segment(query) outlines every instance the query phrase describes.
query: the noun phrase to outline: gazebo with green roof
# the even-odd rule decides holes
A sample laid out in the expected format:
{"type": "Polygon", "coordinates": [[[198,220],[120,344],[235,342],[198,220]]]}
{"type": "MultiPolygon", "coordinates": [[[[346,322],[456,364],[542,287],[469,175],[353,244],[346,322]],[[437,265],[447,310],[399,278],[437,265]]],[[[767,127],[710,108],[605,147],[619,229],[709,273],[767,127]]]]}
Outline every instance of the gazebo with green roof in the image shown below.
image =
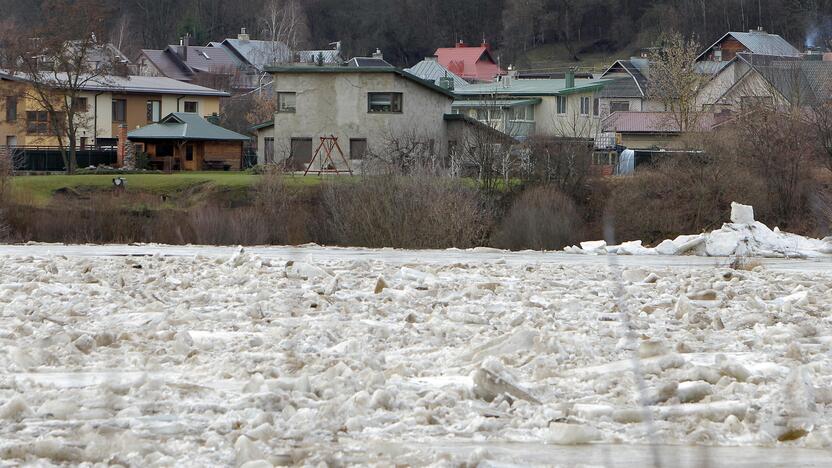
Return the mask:
{"type": "Polygon", "coordinates": [[[223,170],[242,170],[243,144],[251,138],[211,123],[197,114],[177,112],[168,115],[155,124],[149,125],[129,132],[126,138],[137,146],[137,150],[146,153],[150,159],[151,166],[167,170],[183,170],[187,171],[216,169],[223,170]]]}

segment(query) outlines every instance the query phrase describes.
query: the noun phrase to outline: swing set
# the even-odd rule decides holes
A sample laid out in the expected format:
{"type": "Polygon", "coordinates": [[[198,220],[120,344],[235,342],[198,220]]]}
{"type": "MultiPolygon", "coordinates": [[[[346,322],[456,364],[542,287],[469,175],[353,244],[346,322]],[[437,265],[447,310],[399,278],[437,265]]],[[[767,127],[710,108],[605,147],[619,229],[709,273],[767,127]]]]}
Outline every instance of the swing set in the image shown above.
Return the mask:
{"type": "Polygon", "coordinates": [[[316,150],[305,171],[304,176],[310,173],[321,175],[324,174],[345,174],[354,175],[349,163],[338,143],[338,137],[331,135],[328,137],[320,137],[320,143],[316,150]],[[338,169],[333,158],[333,151],[337,149],[337,153],[345,165],[346,169],[338,169]]]}

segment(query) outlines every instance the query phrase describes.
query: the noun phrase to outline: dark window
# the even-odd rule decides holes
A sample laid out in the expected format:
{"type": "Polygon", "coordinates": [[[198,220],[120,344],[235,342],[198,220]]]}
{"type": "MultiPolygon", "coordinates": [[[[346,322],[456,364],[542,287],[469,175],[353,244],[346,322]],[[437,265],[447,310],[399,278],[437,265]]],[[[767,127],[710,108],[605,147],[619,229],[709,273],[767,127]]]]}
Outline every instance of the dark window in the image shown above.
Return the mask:
{"type": "Polygon", "coordinates": [[[557,103],[556,101],[557,109],[557,114],[566,114],[567,110],[567,97],[565,96],[557,96],[557,103]]]}
{"type": "Polygon", "coordinates": [[[626,112],[630,110],[630,101],[610,101],[610,112],[626,112]]]}
{"type": "Polygon", "coordinates": [[[599,116],[600,114],[600,99],[598,98],[594,98],[593,101],[593,115],[595,116],[599,116]]]}
{"type": "Polygon", "coordinates": [[[194,159],[194,146],[192,145],[187,145],[186,148],[186,160],[189,161],[193,161],[194,159]]]}
{"type": "Polygon", "coordinates": [[[277,111],[280,113],[292,113],[296,112],[296,93],[292,92],[278,92],[278,107],[277,111]]]}
{"type": "Polygon", "coordinates": [[[173,156],[174,152],[174,145],[171,143],[156,143],[156,157],[162,157],[173,156]]]}
{"type": "Polygon", "coordinates": [[[266,163],[274,163],[274,137],[264,137],[264,155],[266,163]]]}
{"type": "Polygon", "coordinates": [[[27,123],[27,133],[33,135],[45,135],[49,133],[50,124],[49,126],[48,112],[44,111],[27,111],[26,115],[27,123]]]}
{"type": "Polygon", "coordinates": [[[580,100],[580,114],[583,115],[589,115],[590,111],[590,98],[588,97],[581,97],[580,100]]]}
{"type": "Polygon", "coordinates": [[[17,97],[12,96],[8,96],[6,99],[6,121],[13,122],[17,120],[17,97]]]}
{"type": "Polygon", "coordinates": [[[72,108],[73,112],[80,113],[84,113],[88,111],[88,101],[86,97],[78,97],[72,100],[72,108]]]}
{"type": "Polygon", "coordinates": [[[189,113],[197,113],[198,111],[198,103],[195,101],[185,101],[184,104],[184,112],[189,113]]]}
{"type": "Polygon", "coordinates": [[[88,144],[88,137],[81,137],[80,140],[80,149],[84,150],[85,149],[87,148],[88,144]]]}
{"type": "Polygon", "coordinates": [[[297,170],[305,170],[312,159],[313,155],[313,147],[311,138],[293,138],[291,141],[291,152],[290,156],[292,160],[293,167],[297,170]]]}
{"type": "Polygon", "coordinates": [[[350,159],[357,160],[364,159],[367,149],[367,139],[350,139],[350,159]]]}
{"type": "Polygon", "coordinates": [[[126,123],[126,109],[127,101],[123,99],[114,99],[112,102],[112,116],[113,122],[120,123],[126,123]]]}
{"type": "Polygon", "coordinates": [[[157,100],[148,100],[147,103],[147,122],[158,122],[161,118],[161,101],[157,100]]]}
{"type": "Polygon", "coordinates": [[[368,93],[368,113],[402,113],[402,93],[368,93]]]}

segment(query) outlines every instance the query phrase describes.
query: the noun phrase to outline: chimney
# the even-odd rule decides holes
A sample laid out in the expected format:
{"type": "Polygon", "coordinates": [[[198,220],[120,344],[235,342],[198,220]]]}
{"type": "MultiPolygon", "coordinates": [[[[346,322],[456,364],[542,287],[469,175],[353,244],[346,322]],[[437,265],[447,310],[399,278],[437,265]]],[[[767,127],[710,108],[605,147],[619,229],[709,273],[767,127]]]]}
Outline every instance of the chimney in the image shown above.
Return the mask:
{"type": "Polygon", "coordinates": [[[247,35],[247,30],[244,26],[241,30],[240,34],[238,36],[238,40],[243,41],[249,41],[250,37],[248,33],[247,35]]]}
{"type": "Polygon", "coordinates": [[[122,124],[118,126],[118,131],[117,138],[118,136],[117,151],[117,167],[124,167],[127,138],[127,125],[122,124]]]}
{"type": "Polygon", "coordinates": [[[459,40],[455,45],[456,48],[462,48],[467,47],[463,40],[459,40]]]}
{"type": "Polygon", "coordinates": [[[436,62],[438,61],[438,57],[436,56],[426,56],[424,60],[428,62],[436,62]]]}
{"type": "Polygon", "coordinates": [[[575,72],[572,68],[565,73],[565,88],[573,88],[575,85],[575,72]]]}
{"type": "Polygon", "coordinates": [[[186,34],[185,36],[180,39],[180,46],[178,52],[178,54],[183,61],[187,62],[188,56],[188,48],[190,44],[190,34],[186,34]]]}
{"type": "Polygon", "coordinates": [[[372,58],[376,59],[380,59],[383,60],[384,58],[383,54],[381,50],[377,48],[375,52],[372,54],[372,58]]]}

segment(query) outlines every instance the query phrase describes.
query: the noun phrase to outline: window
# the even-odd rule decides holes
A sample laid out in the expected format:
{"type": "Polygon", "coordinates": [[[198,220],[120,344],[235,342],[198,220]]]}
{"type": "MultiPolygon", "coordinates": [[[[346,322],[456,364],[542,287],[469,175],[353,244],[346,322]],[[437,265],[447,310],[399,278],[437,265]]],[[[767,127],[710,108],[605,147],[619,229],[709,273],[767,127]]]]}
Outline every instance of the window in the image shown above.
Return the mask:
{"type": "Polygon", "coordinates": [[[197,113],[198,111],[198,103],[195,101],[185,101],[184,104],[184,112],[189,113],[197,113]]]}
{"type": "Polygon", "coordinates": [[[73,112],[78,113],[84,113],[88,111],[88,101],[86,97],[78,97],[72,100],[72,108],[73,112]]]}
{"type": "Polygon", "coordinates": [[[594,98],[593,101],[593,116],[599,116],[600,114],[600,99],[598,98],[594,98]]]}
{"type": "Polygon", "coordinates": [[[476,114],[475,118],[479,121],[484,122],[488,120],[488,110],[479,108],[477,109],[476,110],[476,114]]]}
{"type": "Polygon", "coordinates": [[[192,145],[187,145],[186,148],[186,161],[193,161],[194,159],[194,146],[192,145]]]}
{"type": "Polygon", "coordinates": [[[630,109],[630,101],[610,101],[610,112],[628,112],[630,109]]]}
{"type": "Polygon", "coordinates": [[[581,97],[580,100],[580,114],[583,115],[589,115],[590,111],[590,97],[581,97]]]}
{"type": "Polygon", "coordinates": [[[126,123],[126,100],[122,99],[114,99],[112,102],[112,121],[119,123],[126,123]]]}
{"type": "Polygon", "coordinates": [[[402,113],[402,93],[368,93],[368,113],[402,113]]]}
{"type": "Polygon", "coordinates": [[[274,137],[264,137],[264,157],[266,163],[274,163],[274,137]]]}
{"type": "Polygon", "coordinates": [[[6,121],[11,122],[15,122],[17,119],[17,97],[12,96],[8,96],[6,99],[6,108],[5,106],[6,114],[6,121]]]}
{"type": "Polygon", "coordinates": [[[147,122],[158,122],[161,118],[161,101],[157,100],[148,100],[147,103],[147,122]]]}
{"type": "Polygon", "coordinates": [[[88,144],[88,137],[81,137],[80,140],[80,149],[83,150],[87,148],[88,144]]]}
{"type": "Polygon", "coordinates": [[[277,111],[280,113],[296,113],[296,93],[292,92],[279,92],[277,98],[278,96],[278,107],[277,111]]]}
{"type": "Polygon", "coordinates": [[[566,114],[567,110],[567,97],[565,96],[557,96],[557,103],[556,101],[557,109],[557,114],[566,114]]]}
{"type": "MultiPolygon", "coordinates": [[[[27,133],[31,135],[45,135],[56,132],[50,121],[49,114],[47,111],[27,111],[26,115],[27,121],[27,133]]],[[[58,112],[54,114],[56,122],[60,125],[65,117],[63,112],[58,112]]]]}
{"type": "Polygon", "coordinates": [[[350,139],[350,159],[355,160],[359,160],[364,159],[366,153],[367,147],[367,139],[350,139]]]}
{"type": "Polygon", "coordinates": [[[511,121],[534,121],[534,110],[533,106],[519,106],[511,109],[511,121]]]}

